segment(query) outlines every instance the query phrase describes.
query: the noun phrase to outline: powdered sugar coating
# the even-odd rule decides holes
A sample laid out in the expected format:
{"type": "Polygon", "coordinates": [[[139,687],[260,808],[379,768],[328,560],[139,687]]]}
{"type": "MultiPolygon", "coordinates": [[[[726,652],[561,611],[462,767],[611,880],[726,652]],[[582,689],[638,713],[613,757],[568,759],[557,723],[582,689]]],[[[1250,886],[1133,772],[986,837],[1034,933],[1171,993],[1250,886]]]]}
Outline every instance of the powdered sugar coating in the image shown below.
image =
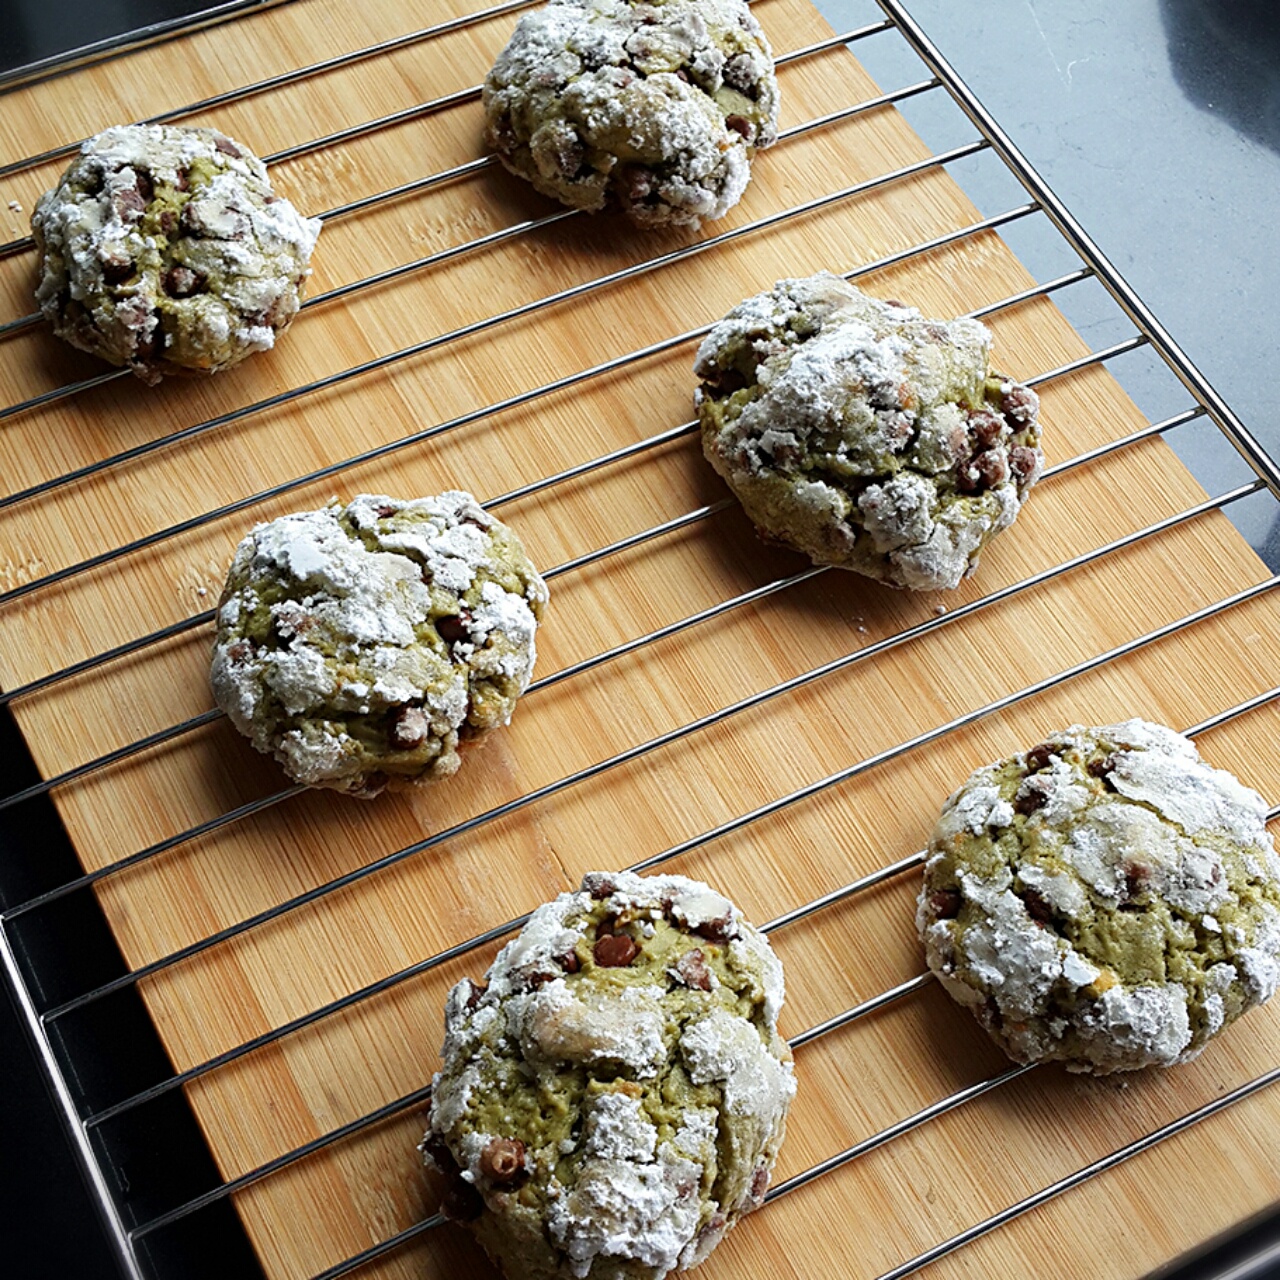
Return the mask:
{"type": "Polygon", "coordinates": [[[640,226],[689,225],[720,217],[739,200],[748,182],[750,155],[776,141],[778,94],[768,42],[743,0],[552,0],[544,8],[523,16],[485,81],[486,140],[506,166],[549,196],[578,209],[596,211],[615,204],[640,226]]]}
{"type": "Polygon", "coordinates": [[[839,277],[821,272],[809,278],[784,280],[738,305],[711,329],[698,350],[694,371],[703,382],[696,395],[705,455],[735,493],[764,537],[794,546],[817,562],[852,569],[896,586],[918,589],[953,588],[976,568],[981,549],[1013,522],[1042,467],[1035,392],[989,371],[990,333],[976,321],[962,318],[947,323],[925,319],[915,309],[871,299],[839,277]]]}
{"type": "Polygon", "coordinates": [[[513,533],[460,490],[405,502],[382,495],[359,495],[344,507],[335,502],[319,510],[292,514],[256,527],[237,547],[219,609],[210,683],[219,706],[260,751],[273,754],[295,781],[369,797],[390,785],[449,775],[458,768],[460,736],[506,724],[531,675],[536,656],[535,632],[548,592],[513,533]]]}
{"type": "Polygon", "coordinates": [[[722,895],[685,877],[597,873],[532,913],[521,933],[500,952],[481,987],[464,980],[447,1001],[442,1069],[434,1078],[431,1124],[423,1149],[450,1182],[445,1209],[466,1220],[501,1267],[530,1280],[589,1276],[652,1280],[699,1262],[737,1218],[761,1202],[795,1088],[790,1054],[775,1025],[784,992],[781,968],[767,943],[722,895]],[[515,1181],[494,1178],[483,1153],[516,1141],[524,1154],[524,1173],[515,1181]],[[623,962],[609,949],[623,938],[623,962]]]}
{"type": "Polygon", "coordinates": [[[1198,1054],[1208,1039],[1241,1014],[1270,997],[1280,983],[1280,860],[1266,828],[1266,806],[1261,797],[1225,772],[1204,764],[1190,740],[1162,726],[1133,720],[1099,728],[1074,726],[1023,753],[979,770],[948,800],[931,839],[917,920],[930,968],[1011,1055],[1021,1061],[1062,1060],[1069,1069],[1101,1073],[1182,1062],[1198,1054]]]}
{"type": "Polygon", "coordinates": [[[86,141],[56,187],[39,198],[31,225],[41,256],[37,303],[57,335],[153,383],[170,372],[213,372],[231,366],[253,352],[270,349],[296,313],[321,221],[302,217],[289,202],[275,195],[263,164],[242,145],[211,129],[163,125],[113,127],[86,141]]]}

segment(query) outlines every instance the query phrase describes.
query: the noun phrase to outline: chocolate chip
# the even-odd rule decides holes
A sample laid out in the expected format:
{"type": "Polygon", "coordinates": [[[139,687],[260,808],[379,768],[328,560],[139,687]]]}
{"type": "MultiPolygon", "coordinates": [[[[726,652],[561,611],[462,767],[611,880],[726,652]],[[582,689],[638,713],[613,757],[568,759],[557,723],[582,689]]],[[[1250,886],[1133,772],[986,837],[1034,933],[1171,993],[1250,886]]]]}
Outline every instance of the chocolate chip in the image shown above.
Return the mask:
{"type": "Polygon", "coordinates": [[[607,934],[597,938],[593,950],[594,961],[601,967],[628,967],[641,950],[635,940],[624,934],[607,934]]]}
{"type": "Polygon", "coordinates": [[[511,1186],[527,1177],[525,1165],[526,1145],[519,1139],[495,1137],[482,1149],[479,1162],[481,1173],[492,1181],[505,1186],[511,1186]]]}
{"type": "Polygon", "coordinates": [[[1035,774],[1024,780],[1013,802],[1013,807],[1017,813],[1028,816],[1043,807],[1047,801],[1051,783],[1049,779],[1035,774]]]}
{"type": "Polygon", "coordinates": [[[704,377],[704,386],[708,388],[714,393],[718,393],[726,396],[748,385],[749,380],[742,372],[735,368],[714,371],[704,377]]]}
{"type": "Polygon", "coordinates": [[[182,192],[187,192],[190,188],[190,170],[179,170],[176,174],[174,184],[175,189],[182,192]]]}
{"type": "Polygon", "coordinates": [[[154,181],[149,171],[135,168],[135,180],[137,192],[145,204],[149,205],[154,196],[154,181]]]}
{"type": "Polygon", "coordinates": [[[726,62],[722,75],[724,83],[750,97],[755,96],[747,91],[758,89],[759,73],[753,60],[747,53],[740,53],[726,62]]]}
{"type": "Polygon", "coordinates": [[[579,972],[581,966],[579,958],[575,951],[571,950],[555,957],[556,963],[567,973],[571,974],[579,972]]]}
{"type": "Polygon", "coordinates": [[[442,640],[450,647],[457,644],[469,641],[471,637],[469,625],[473,619],[471,612],[463,607],[459,615],[446,616],[436,619],[436,629],[442,640]]]}
{"type": "Polygon", "coordinates": [[[1093,778],[1104,778],[1113,771],[1116,766],[1116,761],[1114,755],[1109,755],[1103,758],[1089,761],[1086,767],[1087,771],[1093,778]]]}
{"type": "Polygon", "coordinates": [[[1044,769],[1049,763],[1052,756],[1056,750],[1055,745],[1045,742],[1030,749],[1025,756],[1027,770],[1034,772],[1044,769]]]}
{"type": "Polygon", "coordinates": [[[652,170],[644,166],[632,164],[622,164],[616,170],[616,183],[620,195],[626,203],[641,204],[654,193],[655,179],[652,170]]]}
{"type": "Polygon", "coordinates": [[[105,260],[102,264],[102,272],[104,283],[111,285],[119,285],[132,278],[136,273],[135,263],[127,258],[105,260]]]}
{"type": "Polygon", "coordinates": [[[239,158],[243,155],[241,151],[231,140],[220,134],[216,134],[214,140],[214,145],[217,151],[234,158],[239,158]]]}
{"type": "Polygon", "coordinates": [[[565,140],[556,147],[554,157],[556,168],[563,177],[571,180],[584,170],[587,155],[585,145],[575,137],[571,140],[565,140]]]}
{"type": "Polygon", "coordinates": [[[1001,416],[989,409],[982,409],[970,416],[969,429],[977,445],[982,449],[989,449],[998,440],[1005,429],[1005,423],[1001,416]]]}
{"type": "Polygon", "coordinates": [[[736,114],[732,114],[725,117],[725,124],[726,128],[738,134],[745,140],[750,140],[753,130],[749,121],[743,116],[736,114]]]}
{"type": "Polygon", "coordinates": [[[878,411],[897,410],[901,409],[905,387],[901,385],[885,379],[867,387],[867,402],[871,408],[878,411]]]}
{"type": "Polygon", "coordinates": [[[1023,902],[1031,919],[1040,925],[1047,925],[1052,918],[1052,909],[1043,897],[1034,889],[1028,888],[1021,891],[1018,895],[1023,902]]]}
{"type": "Polygon", "coordinates": [[[1007,480],[1009,472],[1007,460],[1003,452],[997,449],[989,449],[977,455],[972,465],[977,474],[984,489],[993,488],[1007,480]]]}
{"type": "Polygon", "coordinates": [[[160,230],[166,235],[172,235],[177,228],[179,223],[178,215],[174,210],[166,209],[161,212],[159,219],[160,230]]]}
{"type": "MultiPolygon", "coordinates": [[[[718,1239],[723,1235],[727,1222],[727,1215],[718,1209],[700,1230],[695,1238],[693,1251],[696,1257],[707,1241],[713,1238],[718,1239]]],[[[749,1192],[739,1207],[739,1212],[746,1212],[749,1200],[749,1192]]]]}
{"type": "Polygon", "coordinates": [[[375,508],[375,514],[380,518],[388,518],[396,513],[397,508],[393,506],[384,504],[375,508]]]}
{"type": "Polygon", "coordinates": [[[157,359],[162,352],[165,344],[165,336],[159,313],[155,313],[155,322],[150,332],[146,337],[140,338],[135,350],[135,359],[139,361],[151,361],[157,359]]]}
{"type": "Polygon", "coordinates": [[[1035,416],[1038,405],[1038,397],[1034,391],[1027,387],[1017,383],[1013,383],[1002,389],[1001,412],[1020,426],[1028,425],[1035,416]]]}
{"type": "Polygon", "coordinates": [[[956,487],[959,492],[966,495],[974,495],[981,491],[982,485],[981,478],[973,464],[972,459],[966,459],[956,470],[956,487]]]}
{"type": "Polygon", "coordinates": [[[605,873],[588,873],[583,880],[583,887],[594,900],[602,900],[612,896],[616,890],[616,884],[612,878],[605,873]]]}
{"type": "Polygon", "coordinates": [[[673,972],[681,983],[692,989],[707,991],[712,990],[712,975],[706,964],[703,952],[699,949],[695,948],[681,956],[673,967],[673,972]]]}
{"type": "Polygon", "coordinates": [[[167,295],[177,298],[188,297],[202,290],[206,279],[199,273],[183,265],[175,265],[167,270],[162,277],[162,287],[167,295]]]}
{"type": "Polygon", "coordinates": [[[950,889],[934,890],[929,897],[929,908],[936,919],[951,919],[958,916],[962,903],[962,896],[958,890],[950,889]]]}
{"type": "Polygon", "coordinates": [[[738,935],[738,930],[731,914],[693,925],[691,931],[695,934],[710,941],[723,942],[738,935]]]}
{"type": "Polygon", "coordinates": [[[1126,863],[1123,868],[1128,899],[1133,900],[1147,891],[1153,874],[1151,866],[1140,863],[1126,863]]]}
{"type": "Polygon", "coordinates": [[[393,747],[402,750],[413,750],[425,741],[429,732],[429,720],[424,710],[417,706],[404,706],[397,711],[390,730],[390,740],[393,747]]]}
{"type": "Polygon", "coordinates": [[[146,207],[146,203],[140,193],[134,188],[129,188],[116,192],[112,198],[112,208],[123,221],[135,221],[140,218],[146,207]]]}
{"type": "Polygon", "coordinates": [[[1038,465],[1039,459],[1034,449],[1024,446],[1017,446],[1009,451],[1009,466],[1013,474],[1018,481],[1024,481],[1034,473],[1038,465]]]}

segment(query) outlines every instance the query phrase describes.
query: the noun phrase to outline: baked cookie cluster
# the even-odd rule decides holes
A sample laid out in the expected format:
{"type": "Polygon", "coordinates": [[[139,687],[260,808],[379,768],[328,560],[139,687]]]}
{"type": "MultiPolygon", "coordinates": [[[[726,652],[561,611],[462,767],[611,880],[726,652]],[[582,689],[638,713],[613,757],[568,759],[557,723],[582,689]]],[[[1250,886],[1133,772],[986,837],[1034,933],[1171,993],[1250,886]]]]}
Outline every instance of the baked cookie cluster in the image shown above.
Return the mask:
{"type": "Polygon", "coordinates": [[[212,129],[161,125],[113,127],[88,140],[55,188],[41,196],[32,215],[32,230],[41,258],[36,298],[42,313],[58,336],[154,384],[171,372],[210,373],[231,367],[253,352],[270,349],[295,316],[321,222],[304,217],[273,191],[264,166],[245,146],[212,129]]]}
{"type": "Polygon", "coordinates": [[[978,770],[947,802],[931,839],[917,920],[931,970],[1013,1058],[1023,1062],[1058,1059],[1071,1070],[1100,1074],[1187,1061],[1227,1024],[1274,994],[1280,981],[1280,861],[1266,827],[1266,803],[1229,774],[1203,763],[1190,740],[1163,726],[1134,720],[1100,728],[1074,726],[1017,755],[978,770]]]}
{"type": "Polygon", "coordinates": [[[446,1176],[445,1212],[471,1230],[506,1274],[528,1280],[604,1279],[653,1280],[701,1262],[736,1220],[763,1201],[795,1087],[790,1053],[775,1027],[784,992],[781,966],[766,941],[722,895],[685,877],[592,873],[580,887],[535,910],[520,934],[501,951],[482,984],[463,980],[448,997],[442,1070],[434,1077],[430,1126],[422,1147],[428,1162],[446,1176]]]}
{"type": "Polygon", "coordinates": [[[368,798],[387,788],[454,773],[464,739],[508,722],[535,666],[535,632],[548,592],[513,532],[462,491],[452,491],[406,502],[381,495],[359,495],[349,503],[291,515],[257,526],[237,547],[219,607],[211,679],[216,702],[259,751],[273,755],[294,781],[368,798]]]}
{"type": "Polygon", "coordinates": [[[777,139],[778,92],[769,45],[744,0],[554,0],[523,18],[484,82],[485,140],[508,169],[531,182],[537,190],[575,208],[594,212],[616,206],[639,226],[694,225],[719,217],[738,202],[748,182],[751,156],[777,139]]]}
{"type": "Polygon", "coordinates": [[[990,331],[974,320],[937,321],[899,304],[872,299],[839,277],[825,272],[803,279],[788,279],[736,306],[712,328],[698,350],[694,369],[701,382],[696,397],[705,456],[737,496],[761,535],[806,553],[814,562],[857,571],[890,585],[921,590],[953,588],[976,569],[981,550],[1014,520],[1042,469],[1037,397],[1031,389],[990,371],[990,331]]]}

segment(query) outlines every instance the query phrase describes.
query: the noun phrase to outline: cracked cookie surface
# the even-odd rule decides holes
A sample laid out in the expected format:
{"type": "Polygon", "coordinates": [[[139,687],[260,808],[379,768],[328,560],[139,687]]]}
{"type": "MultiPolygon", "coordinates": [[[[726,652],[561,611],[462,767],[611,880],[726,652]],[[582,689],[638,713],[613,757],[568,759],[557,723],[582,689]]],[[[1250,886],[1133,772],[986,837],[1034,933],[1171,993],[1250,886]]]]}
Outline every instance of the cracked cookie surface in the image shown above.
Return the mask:
{"type": "Polygon", "coordinates": [[[948,799],[931,840],[916,918],[931,970],[1017,1061],[1061,1060],[1070,1069],[1100,1074],[1187,1061],[1233,1019],[1272,996],[1280,979],[1280,860],[1266,828],[1266,803],[1229,774],[1203,763],[1190,740],[1164,727],[1135,720],[1098,728],[1074,726],[1021,754],[978,770],[948,799]]]}
{"type": "Polygon", "coordinates": [[[259,751],[273,755],[294,781],[371,798],[385,788],[455,773],[463,739],[508,722],[535,666],[535,631],[548,593],[514,533],[461,491],[407,501],[362,494],[343,507],[335,501],[321,510],[288,515],[258,526],[238,545],[218,609],[211,682],[216,702],[259,751]]]}
{"type": "Polygon", "coordinates": [[[698,350],[694,370],[702,382],[695,396],[706,458],[734,492],[763,538],[792,546],[818,563],[850,569],[895,586],[923,590],[954,587],[976,569],[980,551],[1013,522],[1042,468],[1037,397],[1031,389],[989,371],[990,333],[975,320],[926,320],[916,309],[871,298],[836,275],[784,280],[738,305],[713,327],[698,350]]]}
{"type": "Polygon", "coordinates": [[[86,141],[56,187],[39,198],[31,226],[40,254],[40,277],[35,295],[41,311],[59,337],[155,384],[168,372],[214,372],[232,366],[253,352],[271,348],[297,312],[321,221],[305,218],[273,191],[263,164],[242,145],[211,129],[162,125],[113,127],[86,141]]]}
{"type": "Polygon", "coordinates": [[[778,93],[771,52],[758,23],[741,0],[553,0],[546,7],[521,18],[511,39],[486,78],[483,89],[486,141],[508,169],[531,182],[537,190],[574,208],[591,211],[617,206],[638,226],[696,225],[720,217],[739,200],[748,182],[751,156],[777,140],[778,93]]]}
{"type": "Polygon", "coordinates": [[[427,1161],[446,1175],[445,1213],[468,1226],[506,1274],[529,1280],[652,1280],[699,1263],[740,1216],[762,1203],[794,1090],[791,1053],[775,1029],[783,994],[782,968],[765,939],[718,893],[686,877],[590,873],[581,888],[535,910],[519,935],[500,952],[482,985],[463,980],[448,997],[442,1070],[434,1077],[430,1127],[422,1145],[427,1161]]]}

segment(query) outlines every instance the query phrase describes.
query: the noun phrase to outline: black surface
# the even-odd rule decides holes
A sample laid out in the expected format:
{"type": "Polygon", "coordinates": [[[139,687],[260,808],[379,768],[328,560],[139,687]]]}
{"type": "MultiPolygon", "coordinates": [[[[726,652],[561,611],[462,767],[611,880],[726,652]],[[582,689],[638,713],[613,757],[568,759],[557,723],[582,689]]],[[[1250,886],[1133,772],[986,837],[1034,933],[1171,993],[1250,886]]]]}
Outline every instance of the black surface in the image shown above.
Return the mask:
{"type": "Polygon", "coordinates": [[[65,1280],[76,1276],[88,1280],[118,1280],[118,1273],[110,1261],[95,1211],[70,1154],[10,999],[0,997],[0,1078],[5,1084],[0,1106],[4,1138],[0,1170],[0,1239],[6,1252],[5,1273],[17,1280],[65,1280]]]}
{"type": "MultiPolygon", "coordinates": [[[[6,998],[0,1023],[0,1056],[6,1088],[0,1099],[5,1154],[0,1199],[8,1226],[3,1235],[4,1276],[116,1280],[117,1263],[70,1148],[67,1131],[37,1069],[20,1009],[6,998]]],[[[174,1090],[93,1128],[92,1141],[126,1228],[152,1219],[219,1185],[221,1181],[183,1093],[174,1090]]],[[[171,1077],[172,1068],[137,991],[130,986],[48,1023],[51,1048],[82,1118],[171,1077]]],[[[38,1014],[125,973],[124,961],[91,892],[80,890],[11,922],[6,935],[38,1014]]],[[[76,878],[80,868],[50,800],[42,795],[7,812],[0,828],[0,905],[7,907],[76,878]]],[[[189,1280],[245,1280],[262,1275],[233,1210],[222,1201],[147,1239],[153,1274],[189,1280]]],[[[6,762],[6,784],[15,792],[38,778],[8,708],[0,710],[0,758],[6,762]]]]}
{"type": "MultiPolygon", "coordinates": [[[[1280,381],[1273,372],[1280,321],[1280,234],[1276,217],[1280,177],[1280,7],[1272,0],[985,0],[974,6],[952,0],[907,0],[910,10],[1052,188],[1269,453],[1280,460],[1280,381]]],[[[1249,477],[1228,450],[1174,443],[1209,492],[1219,492],[1249,477]]],[[[1257,548],[1278,542],[1274,503],[1259,503],[1237,522],[1257,548]]],[[[1115,372],[1126,385],[1127,362],[1116,362],[1115,372]]]]}
{"type": "Polygon", "coordinates": [[[0,76],[73,50],[115,40],[149,26],[168,23],[222,7],[222,0],[123,0],[56,0],[52,3],[39,3],[35,0],[5,0],[0,6],[0,76]]]}
{"type": "MultiPolygon", "coordinates": [[[[6,996],[0,1000],[0,1078],[0,1133],[4,1134],[0,1164],[0,1211],[5,1225],[0,1240],[13,1266],[3,1274],[35,1280],[59,1280],[74,1276],[89,1280],[118,1280],[119,1275],[77,1163],[73,1159],[66,1131],[36,1064],[28,1034],[6,986],[6,996]]],[[[7,812],[0,828],[0,904],[7,906],[71,878],[79,869],[52,806],[43,798],[7,812]]],[[[36,771],[7,710],[0,712],[0,749],[6,788],[15,792],[37,780],[36,771]]],[[[83,938],[63,936],[60,956],[76,968],[93,953],[117,971],[123,966],[109,939],[105,958],[102,953],[103,922],[83,938]]]]}
{"type": "MultiPolygon", "coordinates": [[[[1275,215],[1280,179],[1280,23],[1274,0],[980,0],[910,0],[909,7],[1023,151],[1273,455],[1280,454],[1280,382],[1272,371],[1280,321],[1280,242],[1275,215]]],[[[117,1274],[9,1001],[0,999],[0,1113],[3,1234],[0,1273],[24,1280],[116,1280],[117,1274]]],[[[206,5],[173,0],[0,0],[0,69],[206,5]]],[[[114,1154],[145,1183],[148,1162],[168,1160],[175,1134],[191,1118],[163,1107],[148,1109],[138,1130],[111,1138],[126,1145],[114,1154]]],[[[1185,432],[1177,444],[1211,492],[1239,483],[1243,472],[1230,451],[1204,444],[1204,436],[1185,432]]],[[[1237,1260],[1244,1247],[1236,1241],[1208,1256],[1184,1260],[1168,1280],[1198,1280],[1237,1260]]],[[[61,942],[32,937],[31,946],[63,946],[66,960],[87,959],[93,930],[72,909],[61,942]]],[[[1277,545],[1273,506],[1257,503],[1239,522],[1259,549],[1277,545]]],[[[865,0],[819,0],[837,30],[880,16],[865,0]]],[[[4,816],[4,833],[42,841],[49,820],[36,810],[4,816]]],[[[210,1275],[239,1280],[257,1270],[246,1254],[207,1254],[210,1275]]],[[[201,1216],[209,1236],[168,1243],[195,1256],[236,1234],[201,1216]]],[[[1096,346],[1103,344],[1113,319],[1086,308],[1070,316],[1096,346]]],[[[1138,366],[1133,391],[1148,412],[1160,412],[1163,385],[1145,383],[1138,366]]],[[[153,1043],[129,1067],[143,1080],[162,1068],[153,1043]]],[[[177,1193],[204,1185],[212,1172],[197,1159],[177,1193]]],[[[113,1034],[143,1035],[126,1001],[113,1034]]],[[[85,976],[73,962],[57,974],[78,990],[85,976]]],[[[22,875],[59,874],[49,861],[36,858],[22,875]]],[[[1240,1280],[1280,1275],[1274,1265],[1241,1273],[1240,1280]]],[[[1276,1237],[1275,1221],[1253,1228],[1253,1239],[1276,1237]]],[[[89,1086],[111,1094],[123,1084],[117,1078],[89,1086]]],[[[23,785],[15,773],[5,790],[23,785]]]]}

